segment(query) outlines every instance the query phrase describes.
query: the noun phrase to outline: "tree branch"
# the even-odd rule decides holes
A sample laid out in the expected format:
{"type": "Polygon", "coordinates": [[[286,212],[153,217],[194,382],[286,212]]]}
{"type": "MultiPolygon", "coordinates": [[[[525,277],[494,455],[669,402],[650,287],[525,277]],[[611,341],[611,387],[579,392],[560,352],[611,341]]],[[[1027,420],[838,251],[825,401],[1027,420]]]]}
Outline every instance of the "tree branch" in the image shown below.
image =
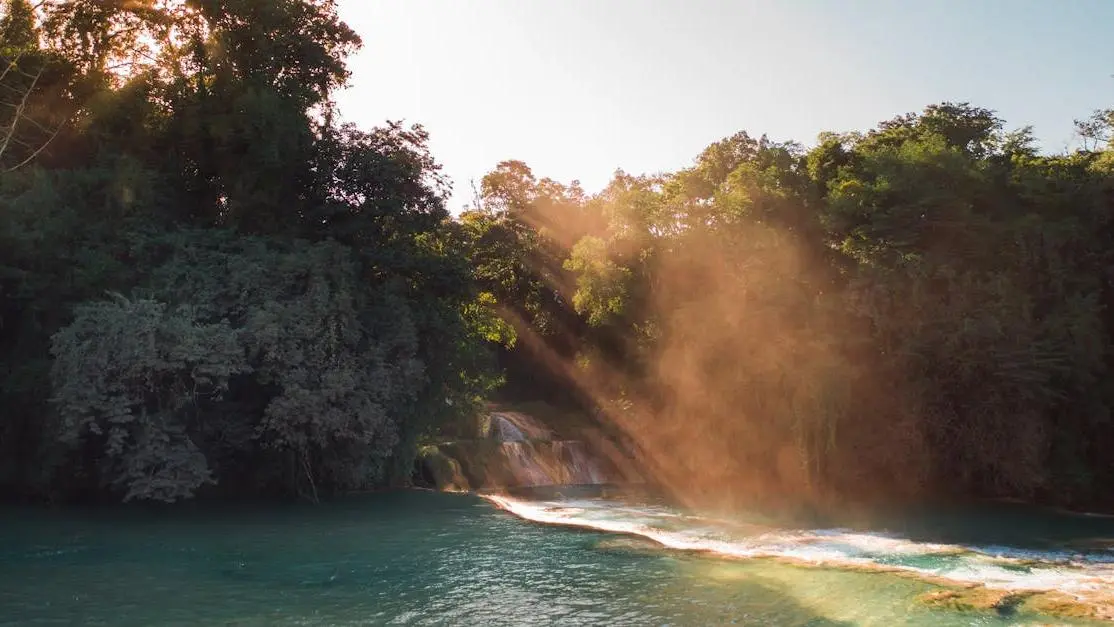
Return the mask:
{"type": "Polygon", "coordinates": [[[8,73],[16,69],[18,63],[23,54],[22,51],[17,54],[15,58],[9,62],[8,66],[0,73],[0,81],[7,77],[8,73]]]}
{"type": "MultiPolygon", "coordinates": [[[[32,80],[31,84],[23,93],[13,115],[13,119],[4,137],[0,142],[0,158],[2,158],[16,131],[27,104],[29,98],[42,74],[43,70],[40,68],[32,80]]],[[[15,64],[14,60],[9,66],[8,70],[3,71],[6,76],[11,68],[15,64]]]]}
{"type": "MultiPolygon", "coordinates": [[[[27,117],[26,110],[28,102],[44,72],[42,66],[33,74],[27,73],[17,67],[18,62],[22,55],[22,52],[6,66],[0,74],[0,82],[13,71],[32,79],[30,85],[23,89],[11,88],[20,95],[18,103],[4,103],[14,108],[11,123],[1,130],[4,136],[0,137],[0,160],[2,160],[13,141],[18,145],[30,148],[30,144],[16,137],[17,132],[22,122],[32,124],[42,132],[47,130],[43,125],[27,117]]],[[[36,148],[24,159],[13,166],[1,168],[0,172],[11,172],[28,164],[46,149],[57,136],[64,124],[59,124],[50,134],[48,138],[36,148]]]]}
{"type": "Polygon", "coordinates": [[[4,170],[5,173],[11,172],[27,164],[37,157],[42,151],[46,149],[59,133],[63,126],[61,123],[53,132],[49,138],[42,144],[30,155],[25,159],[19,163],[4,170]]]}

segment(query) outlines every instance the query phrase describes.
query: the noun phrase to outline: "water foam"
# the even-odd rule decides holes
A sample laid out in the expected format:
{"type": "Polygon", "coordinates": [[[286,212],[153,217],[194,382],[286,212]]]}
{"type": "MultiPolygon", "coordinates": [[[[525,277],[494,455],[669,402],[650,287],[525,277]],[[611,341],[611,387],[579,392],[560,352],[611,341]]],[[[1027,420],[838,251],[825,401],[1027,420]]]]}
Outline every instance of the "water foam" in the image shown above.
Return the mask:
{"type": "Polygon", "coordinates": [[[661,506],[633,506],[600,499],[530,500],[487,494],[486,499],[517,517],[545,524],[571,526],[643,537],[670,549],[710,553],[731,558],[774,558],[820,566],[883,569],[963,584],[978,584],[992,589],[1023,592],[1060,591],[1083,601],[1104,599],[1114,591],[1114,553],[1108,551],[1086,552],[1025,550],[1002,546],[981,546],[919,542],[890,533],[835,529],[783,529],[731,523],[678,513],[661,506]]]}

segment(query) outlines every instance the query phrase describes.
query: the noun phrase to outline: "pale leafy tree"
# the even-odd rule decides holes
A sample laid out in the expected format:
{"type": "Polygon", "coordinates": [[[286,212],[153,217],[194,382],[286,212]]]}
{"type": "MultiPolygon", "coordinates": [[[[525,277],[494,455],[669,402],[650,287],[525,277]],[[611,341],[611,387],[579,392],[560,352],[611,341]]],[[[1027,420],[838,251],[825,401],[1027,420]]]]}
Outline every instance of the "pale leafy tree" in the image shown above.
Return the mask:
{"type": "Polygon", "coordinates": [[[1111,145],[1114,140],[1114,108],[1096,110],[1088,118],[1081,120],[1075,120],[1076,133],[1082,141],[1084,150],[1101,150],[1111,145]]]}
{"type": "Polygon", "coordinates": [[[368,295],[357,287],[357,266],[349,249],[332,243],[281,245],[250,238],[235,240],[198,232],[177,240],[175,257],[156,270],[149,289],[160,300],[123,298],[78,306],[75,321],[54,336],[54,400],[61,419],[59,439],[73,450],[93,446],[102,460],[101,474],[106,483],[123,491],[124,497],[174,501],[215,480],[212,466],[222,464],[216,443],[228,433],[250,433],[239,445],[238,456],[276,455],[287,460],[299,492],[316,501],[320,485],[344,489],[364,488],[382,480],[405,426],[401,424],[425,383],[425,365],[418,357],[419,337],[408,302],[387,286],[368,295]],[[263,407],[262,414],[234,409],[253,399],[263,407]]]}
{"type": "Polygon", "coordinates": [[[60,419],[59,438],[72,448],[94,440],[103,451],[100,471],[110,485],[123,491],[125,501],[135,498],[171,501],[190,496],[196,488],[213,480],[205,458],[190,436],[202,402],[217,399],[227,390],[230,377],[248,370],[238,333],[226,323],[209,324],[199,321],[197,311],[186,306],[174,308],[150,299],[129,299],[117,295],[114,300],[78,306],[74,322],[56,335],[53,342],[55,399],[60,419]]]}

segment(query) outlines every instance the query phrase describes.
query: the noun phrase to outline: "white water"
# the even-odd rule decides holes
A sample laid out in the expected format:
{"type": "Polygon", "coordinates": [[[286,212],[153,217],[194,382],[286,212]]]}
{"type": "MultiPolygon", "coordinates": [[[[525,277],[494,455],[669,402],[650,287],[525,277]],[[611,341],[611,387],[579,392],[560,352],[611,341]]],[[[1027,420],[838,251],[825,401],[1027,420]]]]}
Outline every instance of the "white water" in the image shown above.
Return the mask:
{"type": "Polygon", "coordinates": [[[497,439],[502,442],[524,442],[528,439],[523,432],[512,422],[502,415],[498,414],[492,414],[492,420],[498,432],[497,439]]]}
{"type": "Polygon", "coordinates": [[[963,584],[982,584],[988,588],[1013,591],[1057,591],[1069,594],[1080,600],[1106,604],[1114,593],[1114,552],[1107,550],[1081,552],[1025,550],[1002,546],[981,546],[917,542],[894,534],[835,529],[781,529],[718,520],[685,514],[665,507],[632,505],[601,499],[549,500],[528,500],[488,494],[487,499],[501,508],[526,520],[555,525],[565,525],[640,536],[671,549],[707,552],[733,558],[778,558],[820,566],[870,568],[903,571],[914,575],[944,579],[963,584]]]}
{"type": "Polygon", "coordinates": [[[605,483],[608,479],[588,450],[584,443],[579,441],[557,441],[555,445],[559,454],[564,454],[569,460],[566,470],[566,483],[576,485],[596,485],[605,483]]]}
{"type": "Polygon", "coordinates": [[[514,478],[516,487],[533,487],[559,485],[595,485],[604,483],[609,480],[583,441],[556,440],[553,433],[544,425],[531,416],[512,412],[491,413],[491,435],[498,441],[508,470],[514,478]]]}
{"type": "Polygon", "coordinates": [[[499,444],[507,468],[515,480],[515,487],[533,487],[563,485],[597,485],[607,482],[607,476],[599,467],[582,442],[574,441],[556,441],[538,444],[510,441],[499,444]]]}
{"type": "Polygon", "coordinates": [[[528,415],[516,412],[495,412],[490,415],[495,438],[502,442],[525,442],[531,440],[550,440],[553,436],[552,432],[536,419],[528,415]]]}
{"type": "Polygon", "coordinates": [[[527,443],[515,441],[506,441],[501,444],[501,449],[509,469],[520,486],[529,487],[553,485],[556,481],[535,458],[533,449],[529,447],[527,443]]]}

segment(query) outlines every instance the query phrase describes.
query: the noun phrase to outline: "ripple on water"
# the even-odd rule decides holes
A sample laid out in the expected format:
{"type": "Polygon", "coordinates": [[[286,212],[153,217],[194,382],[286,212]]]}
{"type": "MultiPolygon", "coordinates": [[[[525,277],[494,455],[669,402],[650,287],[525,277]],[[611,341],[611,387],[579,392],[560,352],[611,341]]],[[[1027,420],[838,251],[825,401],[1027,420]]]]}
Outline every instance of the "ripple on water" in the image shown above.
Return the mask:
{"type": "MultiPolygon", "coordinates": [[[[128,508],[94,513],[23,510],[3,512],[0,522],[0,625],[173,625],[177,624],[300,625],[464,624],[469,625],[585,624],[919,625],[1022,624],[1031,620],[1023,613],[1004,622],[991,613],[973,613],[917,604],[917,597],[940,588],[919,580],[790,566],[766,559],[730,560],[705,559],[690,552],[665,551],[643,536],[527,524],[475,497],[416,492],[366,496],[313,506],[248,506],[198,511],[188,515],[128,508]]],[[[606,503],[573,502],[579,516],[650,528],[659,525],[663,533],[715,535],[715,542],[729,543],[741,528],[753,532],[759,527],[725,525],[658,506],[643,509],[628,503],[608,513],[606,503]]],[[[844,531],[809,535],[763,528],[767,541],[802,550],[857,551],[856,559],[880,561],[883,555],[906,561],[905,568],[956,570],[953,556],[936,556],[940,563],[920,562],[917,553],[879,549],[903,546],[892,538],[857,538],[844,531]]],[[[552,502],[549,515],[569,515],[562,502],[552,502]]]]}
{"type": "Polygon", "coordinates": [[[893,570],[928,579],[1018,593],[1054,593],[1066,595],[1100,615],[1109,615],[1114,607],[1114,568],[1107,552],[1042,551],[1001,546],[966,546],[915,541],[891,533],[855,531],[846,529],[766,529],[724,524],[676,524],[676,514],[659,515],[660,508],[614,507],[604,499],[589,499],[534,501],[495,495],[486,497],[496,505],[524,519],[547,524],[573,526],[641,536],[670,549],[708,553],[735,558],[774,558],[809,564],[842,568],[893,570]]]}

